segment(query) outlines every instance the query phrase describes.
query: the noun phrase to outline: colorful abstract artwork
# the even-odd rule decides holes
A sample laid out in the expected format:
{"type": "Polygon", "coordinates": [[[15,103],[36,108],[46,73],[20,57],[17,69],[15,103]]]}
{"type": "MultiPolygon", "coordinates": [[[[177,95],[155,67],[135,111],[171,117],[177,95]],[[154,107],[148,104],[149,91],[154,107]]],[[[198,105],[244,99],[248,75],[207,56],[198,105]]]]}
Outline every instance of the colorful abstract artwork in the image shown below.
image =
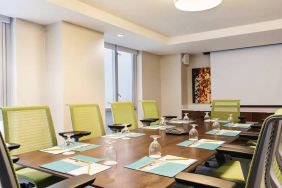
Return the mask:
{"type": "Polygon", "coordinates": [[[211,77],[210,69],[209,67],[205,67],[203,68],[196,68],[192,69],[192,83],[193,93],[192,98],[193,96],[193,103],[203,104],[204,103],[210,103],[211,101],[211,82],[210,75],[211,77]]]}

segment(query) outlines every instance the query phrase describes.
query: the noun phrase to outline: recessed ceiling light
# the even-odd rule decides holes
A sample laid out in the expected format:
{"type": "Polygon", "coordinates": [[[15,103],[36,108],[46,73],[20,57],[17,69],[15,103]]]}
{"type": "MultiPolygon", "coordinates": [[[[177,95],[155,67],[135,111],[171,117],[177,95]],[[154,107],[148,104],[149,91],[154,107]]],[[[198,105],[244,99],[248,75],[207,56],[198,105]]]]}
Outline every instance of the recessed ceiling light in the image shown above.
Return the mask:
{"type": "Polygon", "coordinates": [[[174,0],[175,7],[180,10],[185,11],[200,11],[210,9],[215,7],[219,5],[224,0],[174,0]]]}
{"type": "Polygon", "coordinates": [[[116,35],[119,37],[123,37],[125,35],[121,34],[116,35]]]}

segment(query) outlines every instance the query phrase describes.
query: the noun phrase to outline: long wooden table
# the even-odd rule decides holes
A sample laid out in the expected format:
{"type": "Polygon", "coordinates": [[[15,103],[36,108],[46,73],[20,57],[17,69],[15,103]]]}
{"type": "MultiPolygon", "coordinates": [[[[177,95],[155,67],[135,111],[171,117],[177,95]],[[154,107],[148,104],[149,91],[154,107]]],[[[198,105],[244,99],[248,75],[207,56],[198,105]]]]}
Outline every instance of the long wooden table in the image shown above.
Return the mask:
{"type": "MultiPolygon", "coordinates": [[[[107,170],[95,175],[96,179],[93,186],[100,187],[120,187],[124,188],[129,187],[129,188],[138,187],[166,187],[174,182],[174,178],[170,178],[153,174],[125,168],[125,166],[140,159],[141,158],[148,155],[149,146],[152,141],[151,135],[158,134],[159,130],[147,130],[139,128],[133,131],[136,132],[142,132],[147,135],[128,140],[118,139],[114,145],[117,151],[117,158],[118,164],[107,170]]],[[[41,165],[76,155],[85,155],[94,157],[103,158],[103,155],[106,143],[106,138],[98,137],[99,138],[90,139],[83,142],[102,145],[101,147],[83,152],[78,152],[73,155],[66,156],[61,154],[55,155],[39,151],[35,151],[19,155],[20,159],[18,163],[23,166],[31,168],[45,172],[62,177],[68,178],[70,176],[66,174],[60,173],[39,167],[41,165]]],[[[197,166],[202,164],[215,154],[216,151],[186,147],[175,146],[179,143],[188,139],[188,135],[166,135],[158,140],[162,147],[162,155],[174,155],[182,157],[197,159],[198,161],[188,168],[185,171],[191,172],[195,170],[197,166]]],[[[197,129],[199,133],[199,139],[206,138],[226,141],[227,144],[237,139],[239,137],[216,136],[204,134],[204,133],[212,128],[210,123],[203,123],[203,121],[197,121],[198,126],[197,129]]]]}

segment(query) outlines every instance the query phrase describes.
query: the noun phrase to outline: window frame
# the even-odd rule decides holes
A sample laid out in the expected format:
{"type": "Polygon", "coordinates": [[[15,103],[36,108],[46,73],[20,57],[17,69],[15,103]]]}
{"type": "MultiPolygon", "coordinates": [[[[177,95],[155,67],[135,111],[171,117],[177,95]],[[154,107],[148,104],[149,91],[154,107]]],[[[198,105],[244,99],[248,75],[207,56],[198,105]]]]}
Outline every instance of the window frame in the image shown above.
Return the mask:
{"type": "MultiPolygon", "coordinates": [[[[118,94],[119,96],[118,85],[118,52],[120,51],[133,54],[132,55],[132,64],[133,62],[132,71],[133,78],[132,85],[132,97],[131,101],[132,101],[135,107],[136,107],[137,103],[137,61],[138,51],[136,50],[120,46],[109,43],[105,43],[104,45],[104,49],[105,48],[113,50],[114,56],[112,64],[114,70],[113,81],[113,90],[115,94],[114,95],[114,101],[119,101],[118,98],[119,100],[118,94]]],[[[108,110],[107,107],[106,110],[108,110]]]]}

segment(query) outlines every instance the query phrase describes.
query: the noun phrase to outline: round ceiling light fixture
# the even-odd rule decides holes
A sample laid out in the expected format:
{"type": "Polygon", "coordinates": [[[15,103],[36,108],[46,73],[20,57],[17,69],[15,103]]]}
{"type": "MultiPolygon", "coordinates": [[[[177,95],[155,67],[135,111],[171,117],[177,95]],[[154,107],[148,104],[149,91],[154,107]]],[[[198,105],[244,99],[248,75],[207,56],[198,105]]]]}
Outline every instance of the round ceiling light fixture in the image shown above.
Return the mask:
{"type": "Polygon", "coordinates": [[[201,11],[210,9],[215,7],[219,5],[224,0],[174,0],[175,7],[180,10],[185,11],[201,11]]]}

